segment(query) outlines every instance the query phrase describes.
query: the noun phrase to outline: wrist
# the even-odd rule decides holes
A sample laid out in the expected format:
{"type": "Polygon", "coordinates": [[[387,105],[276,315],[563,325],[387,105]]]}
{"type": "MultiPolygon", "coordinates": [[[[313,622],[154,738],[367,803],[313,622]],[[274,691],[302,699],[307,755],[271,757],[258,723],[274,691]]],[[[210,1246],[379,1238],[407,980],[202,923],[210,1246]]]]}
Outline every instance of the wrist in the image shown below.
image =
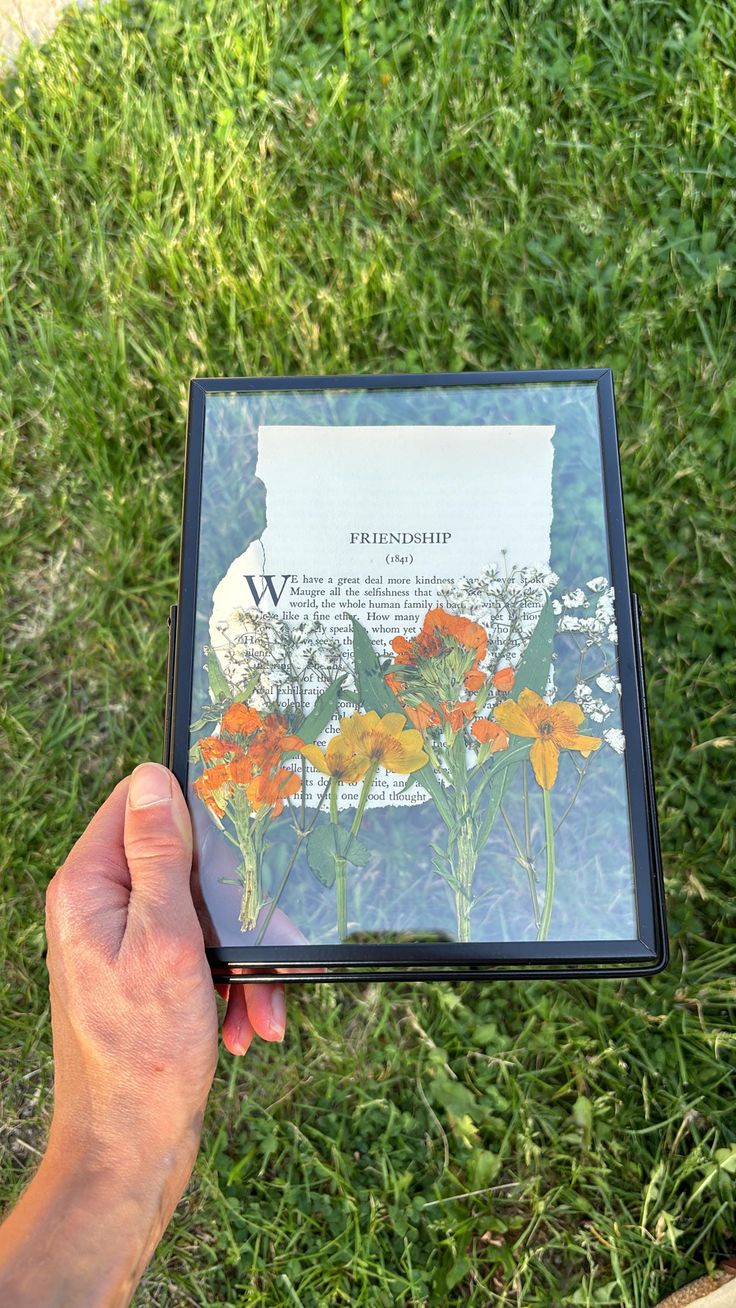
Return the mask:
{"type": "Polygon", "coordinates": [[[0,1300],[19,1308],[42,1303],[45,1308],[124,1308],[129,1302],[186,1186],[193,1160],[174,1151],[162,1151],[142,1164],[133,1162],[128,1154],[122,1155],[117,1166],[92,1154],[61,1149],[57,1139],[50,1138],[49,1147],[34,1178],[0,1230],[0,1300]]]}

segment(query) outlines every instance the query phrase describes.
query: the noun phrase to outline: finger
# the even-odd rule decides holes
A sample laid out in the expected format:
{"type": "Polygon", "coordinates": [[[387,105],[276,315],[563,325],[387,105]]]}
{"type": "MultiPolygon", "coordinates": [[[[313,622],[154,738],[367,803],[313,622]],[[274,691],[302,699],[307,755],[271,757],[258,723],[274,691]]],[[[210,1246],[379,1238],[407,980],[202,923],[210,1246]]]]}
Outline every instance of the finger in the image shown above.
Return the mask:
{"type": "Polygon", "coordinates": [[[71,849],[64,863],[65,873],[71,882],[82,878],[88,882],[92,868],[97,881],[109,881],[130,890],[130,874],[124,848],[124,824],[129,778],[125,776],[114,788],[93,816],[86,828],[71,849]]]}
{"type": "Polygon", "coordinates": [[[131,879],[130,913],[135,914],[138,905],[148,916],[161,914],[166,918],[168,926],[188,924],[196,917],[190,887],[192,848],[191,824],[187,807],[176,778],[164,765],[147,762],[136,767],[130,776],[124,822],[124,846],[131,879]]]}
{"type": "Polygon", "coordinates": [[[283,983],[246,983],[236,988],[243,989],[248,1016],[255,1033],[265,1040],[274,1041],[282,1041],[285,1033],[285,996],[283,983]]]}
{"type": "Polygon", "coordinates": [[[222,1036],[225,1047],[234,1055],[241,1055],[245,1053],[251,1044],[254,1034],[253,1028],[248,1015],[245,1001],[245,997],[242,993],[243,987],[238,985],[230,988],[227,1011],[222,1024],[222,1036]]]}

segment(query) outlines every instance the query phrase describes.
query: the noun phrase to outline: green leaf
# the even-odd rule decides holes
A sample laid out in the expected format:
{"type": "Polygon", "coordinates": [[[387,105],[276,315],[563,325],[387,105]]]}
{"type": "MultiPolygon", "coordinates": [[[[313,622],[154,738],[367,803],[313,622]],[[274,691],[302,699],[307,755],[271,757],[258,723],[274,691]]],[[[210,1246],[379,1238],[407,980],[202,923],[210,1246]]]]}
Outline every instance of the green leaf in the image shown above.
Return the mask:
{"type": "Polygon", "coordinates": [[[260,672],[255,671],[249,680],[244,689],[235,696],[233,702],[246,702],[258,684],[260,677],[260,672]]]}
{"type": "Polygon", "coordinates": [[[549,600],[541,610],[538,620],[515,674],[514,694],[518,697],[519,691],[527,687],[542,696],[546,688],[552,659],[555,628],[555,616],[549,600]]]}
{"type": "Polygon", "coordinates": [[[351,691],[341,689],[339,696],[339,701],[351,704],[356,706],[360,706],[360,699],[358,695],[351,691]]]}
{"type": "Polygon", "coordinates": [[[350,833],[333,823],[322,823],[312,831],[307,844],[307,860],[310,868],[320,882],[329,888],[334,884],[336,873],[337,860],[344,860],[358,867],[364,866],[370,860],[370,850],[356,837],[350,838],[350,833]]]}
{"type": "Polygon", "coordinates": [[[404,708],[386,683],[384,674],[368,633],[357,619],[349,615],[353,628],[353,645],[355,674],[360,700],[366,711],[374,711],[382,716],[388,713],[406,713],[404,708]]]}
{"type": "Polygon", "coordinates": [[[314,743],[317,738],[324,730],[336,713],[345,674],[342,674],[324,691],[317,698],[311,710],[295,733],[306,743],[314,743]]]}
{"type": "Polygon", "coordinates": [[[223,673],[214,649],[210,647],[207,657],[207,668],[209,684],[212,691],[216,699],[229,698],[230,694],[230,689],[223,673]]]}
{"type": "Polygon", "coordinates": [[[446,1278],[446,1285],[448,1290],[451,1290],[468,1276],[472,1269],[471,1260],[463,1254],[458,1257],[453,1265],[448,1272],[446,1278]]]}

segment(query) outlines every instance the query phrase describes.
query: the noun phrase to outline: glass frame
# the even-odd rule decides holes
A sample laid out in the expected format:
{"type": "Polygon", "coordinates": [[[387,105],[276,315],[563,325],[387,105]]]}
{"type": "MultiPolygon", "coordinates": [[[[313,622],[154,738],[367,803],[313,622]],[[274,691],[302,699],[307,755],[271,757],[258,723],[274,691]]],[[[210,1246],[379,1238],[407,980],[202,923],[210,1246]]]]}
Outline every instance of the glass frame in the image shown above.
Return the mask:
{"type": "Polygon", "coordinates": [[[216,981],[269,980],[278,967],[284,980],[397,979],[490,979],[563,975],[568,977],[654,974],[668,962],[662,873],[646,706],[639,603],[630,589],[612,373],[608,368],[534,371],[259,378],[202,378],[190,382],[185,468],[178,601],[171,610],[163,758],[187,795],[192,690],[196,647],[196,602],[207,395],[229,392],[401,389],[528,385],[535,383],[595,383],[607,530],[618,642],[622,724],[626,740],[625,761],[638,935],[630,940],[369,944],[263,946],[208,946],[206,952],[216,981]]]}

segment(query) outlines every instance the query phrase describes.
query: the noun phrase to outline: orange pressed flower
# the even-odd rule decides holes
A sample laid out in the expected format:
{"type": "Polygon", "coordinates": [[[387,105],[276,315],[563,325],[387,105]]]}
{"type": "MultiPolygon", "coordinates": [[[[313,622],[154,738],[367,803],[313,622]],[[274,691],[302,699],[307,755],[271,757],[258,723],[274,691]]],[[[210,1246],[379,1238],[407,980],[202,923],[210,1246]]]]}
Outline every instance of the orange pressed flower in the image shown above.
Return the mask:
{"type": "Polygon", "coordinates": [[[442,703],[442,710],[445,718],[453,731],[458,732],[463,729],[464,722],[472,717],[475,710],[476,705],[474,700],[460,702],[451,708],[448,704],[442,703]]]}
{"type": "Polygon", "coordinates": [[[473,667],[466,675],[464,679],[464,685],[467,690],[473,692],[477,692],[485,682],[485,675],[478,667],[473,667]]]}
{"type": "Polygon", "coordinates": [[[234,759],[243,757],[243,752],[240,746],[232,741],[226,740],[218,736],[201,737],[198,742],[202,759],[208,766],[222,761],[227,758],[234,759]]]}
{"type": "Polygon", "coordinates": [[[442,649],[442,643],[439,638],[422,630],[418,636],[409,640],[402,636],[395,637],[391,642],[392,648],[396,654],[396,663],[406,665],[414,665],[419,658],[428,658],[436,656],[442,649]]]}
{"type": "Polygon", "coordinates": [[[420,730],[424,730],[431,726],[436,726],[441,724],[441,717],[437,710],[427,701],[426,700],[414,707],[408,705],[404,705],[405,711],[413,726],[420,730]]]}
{"type": "Polygon", "coordinates": [[[495,709],[495,718],[508,733],[535,740],[529,755],[537,782],[544,790],[551,790],[557,775],[560,749],[576,750],[586,757],[601,746],[600,738],[577,734],[577,729],[584,720],[584,713],[578,704],[571,702],[559,702],[549,705],[536,693],[526,688],[520,692],[517,702],[509,700],[495,709]]]}
{"type": "Polygon", "coordinates": [[[224,816],[226,804],[231,796],[234,787],[229,764],[220,763],[206,770],[193,784],[194,791],[206,806],[220,819],[224,816]]]}
{"type": "Polygon", "coordinates": [[[515,673],[513,667],[507,666],[498,669],[492,679],[494,687],[503,693],[508,693],[513,689],[515,678],[515,673]]]}
{"type": "Polygon", "coordinates": [[[461,645],[467,649],[476,651],[476,662],[480,662],[485,657],[487,646],[487,633],[483,627],[469,619],[449,613],[439,607],[428,611],[423,622],[423,633],[430,635],[434,633],[451,636],[461,645]]]}
{"type": "Polygon", "coordinates": [[[272,807],[274,816],[278,816],[283,808],[283,798],[299,789],[300,781],[296,774],[279,766],[282,754],[301,745],[301,740],[288,733],[288,722],[282,714],[272,713],[263,718],[259,712],[241,702],[236,702],[227,709],[221,721],[221,735],[206,737],[199,741],[201,756],[206,766],[203,773],[194,784],[195,793],[219,819],[223,817],[229,800],[237,787],[243,787],[252,807],[272,807]],[[248,737],[243,745],[229,737],[248,737]]]}
{"type": "MultiPolygon", "coordinates": [[[[454,683],[455,693],[462,687],[471,692],[478,692],[486,678],[479,666],[487,652],[487,633],[481,625],[467,618],[452,614],[437,606],[426,613],[419,634],[411,639],[399,635],[391,641],[396,665],[405,666],[419,681],[436,682],[438,676],[446,682],[445,694],[450,693],[450,686],[454,683]],[[431,672],[426,665],[436,659],[439,671],[431,672]]],[[[395,681],[389,683],[392,689],[402,681],[390,672],[395,681]]]]}
{"type": "Polygon", "coordinates": [[[410,641],[401,635],[396,637],[390,642],[398,664],[413,665],[418,659],[431,658],[440,653],[444,646],[443,638],[449,636],[466,649],[475,651],[475,662],[479,663],[485,657],[487,646],[487,633],[483,627],[469,619],[451,614],[442,608],[438,607],[428,611],[424,619],[420,633],[410,641]]]}
{"type": "MultiPolygon", "coordinates": [[[[404,684],[394,672],[385,673],[385,682],[389,688],[397,697],[401,695],[405,688],[404,684]]],[[[395,640],[404,639],[396,637],[395,640]]],[[[396,644],[395,641],[391,643],[396,644]]]]}
{"type": "Polygon", "coordinates": [[[298,738],[288,733],[288,724],[285,716],[272,712],[261,723],[254,738],[248,746],[248,755],[261,770],[273,769],[282,753],[288,750],[298,748],[301,743],[298,738]]]}
{"type": "Polygon", "coordinates": [[[285,768],[281,768],[273,774],[263,772],[254,777],[247,787],[248,798],[253,808],[270,807],[274,818],[279,816],[283,809],[283,802],[286,797],[293,795],[301,789],[301,781],[297,774],[285,768]]]}
{"type": "Polygon", "coordinates": [[[471,725],[471,733],[480,744],[490,744],[490,753],[495,753],[507,749],[509,742],[509,735],[500,725],[488,719],[479,719],[471,725]]]}
{"type": "Polygon", "coordinates": [[[228,735],[250,735],[258,729],[262,722],[261,715],[253,708],[248,706],[241,702],[237,702],[230,705],[223,717],[221,723],[221,730],[228,735]]]}

